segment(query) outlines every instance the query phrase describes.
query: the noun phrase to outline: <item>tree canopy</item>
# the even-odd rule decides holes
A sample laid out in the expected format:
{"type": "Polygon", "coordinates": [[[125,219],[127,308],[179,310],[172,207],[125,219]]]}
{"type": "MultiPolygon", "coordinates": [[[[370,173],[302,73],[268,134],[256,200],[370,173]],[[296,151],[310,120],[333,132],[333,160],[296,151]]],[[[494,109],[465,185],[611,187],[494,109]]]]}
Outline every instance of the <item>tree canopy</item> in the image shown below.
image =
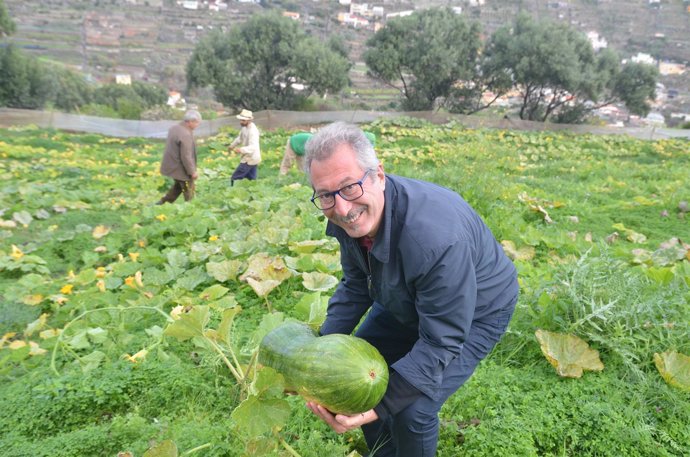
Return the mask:
{"type": "MultiPolygon", "coordinates": [[[[226,106],[234,108],[263,109],[297,109],[309,95],[337,92],[347,85],[350,63],[342,54],[342,50],[330,46],[308,35],[292,20],[273,12],[253,16],[246,22],[232,29],[227,34],[217,33],[211,34],[197,45],[187,65],[187,80],[190,88],[212,86],[217,99],[226,106]]],[[[334,47],[339,43],[332,41],[334,47]]]]}
{"type": "Polygon", "coordinates": [[[391,20],[367,42],[368,48],[364,56],[370,75],[389,84],[399,87],[404,98],[403,107],[410,110],[424,110],[433,109],[435,104],[444,104],[457,85],[474,79],[477,74],[476,62],[481,44],[478,24],[468,22],[448,8],[431,8],[411,15],[391,20]]]}
{"type": "Polygon", "coordinates": [[[11,18],[6,7],[4,0],[0,0],[0,37],[11,35],[15,32],[16,26],[14,22],[11,18]]]}
{"type": "Polygon", "coordinates": [[[582,34],[568,26],[547,21],[537,21],[524,14],[519,14],[512,25],[503,26],[494,33],[486,47],[487,64],[495,71],[502,71],[512,79],[512,83],[521,93],[522,101],[519,113],[521,119],[544,121],[551,119],[561,122],[580,122],[592,109],[622,100],[633,110],[640,113],[649,108],[647,101],[652,98],[656,81],[655,72],[636,65],[621,67],[618,56],[612,51],[604,50],[600,54],[595,53],[589,40],[582,34]]]}

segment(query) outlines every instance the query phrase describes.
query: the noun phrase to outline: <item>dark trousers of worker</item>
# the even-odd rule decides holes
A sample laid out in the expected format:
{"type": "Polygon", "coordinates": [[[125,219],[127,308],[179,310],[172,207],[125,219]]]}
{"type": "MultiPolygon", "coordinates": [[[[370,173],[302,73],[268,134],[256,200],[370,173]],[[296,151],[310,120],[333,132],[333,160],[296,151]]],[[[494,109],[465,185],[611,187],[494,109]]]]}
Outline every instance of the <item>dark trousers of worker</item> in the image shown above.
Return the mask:
{"type": "Polygon", "coordinates": [[[240,163],[233,173],[231,177],[231,186],[234,185],[234,180],[245,179],[253,180],[257,179],[258,173],[258,165],[249,165],[245,163],[240,163]]]}
{"type": "MultiPolygon", "coordinates": [[[[514,310],[517,296],[510,307],[483,320],[473,322],[461,353],[444,371],[439,398],[434,400],[424,395],[400,412],[384,421],[380,420],[361,426],[370,452],[369,457],[433,457],[436,453],[439,430],[438,414],[444,402],[468,380],[481,360],[487,356],[505,332],[514,310]]],[[[408,353],[419,337],[417,330],[411,331],[406,329],[396,321],[394,317],[380,305],[375,303],[368,316],[357,331],[355,335],[366,340],[378,349],[390,365],[408,353]]]]}
{"type": "Polygon", "coordinates": [[[180,195],[183,194],[185,201],[189,201],[193,199],[195,192],[195,184],[194,180],[186,181],[178,180],[174,180],[173,184],[165,195],[161,199],[158,203],[160,204],[167,203],[171,203],[177,200],[180,195]]]}

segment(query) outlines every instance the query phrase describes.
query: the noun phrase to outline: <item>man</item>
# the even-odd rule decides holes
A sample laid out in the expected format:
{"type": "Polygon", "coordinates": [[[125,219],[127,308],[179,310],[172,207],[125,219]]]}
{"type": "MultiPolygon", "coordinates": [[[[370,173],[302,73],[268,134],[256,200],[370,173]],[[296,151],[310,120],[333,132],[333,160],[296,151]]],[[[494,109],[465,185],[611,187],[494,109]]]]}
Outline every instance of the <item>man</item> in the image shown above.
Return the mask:
{"type": "Polygon", "coordinates": [[[240,120],[241,129],[238,135],[228,148],[228,151],[237,153],[241,155],[240,163],[231,176],[231,187],[235,180],[244,179],[256,180],[257,176],[258,165],[261,161],[260,144],[259,140],[260,134],[258,129],[253,122],[253,113],[247,109],[243,109],[236,117],[240,120]]]}
{"type": "Polygon", "coordinates": [[[358,127],[342,123],[334,123],[322,129],[309,140],[306,147],[306,172],[314,190],[312,201],[328,219],[326,233],[337,238],[340,245],[343,277],[329,303],[326,319],[319,334],[352,333],[365,313],[370,312],[354,334],[375,346],[387,361],[390,371],[388,388],[381,402],[371,410],[354,416],[335,415],[312,401],[306,405],[339,434],[361,426],[370,451],[377,457],[422,457],[435,455],[439,429],[438,412],[445,401],[467,381],[480,361],[490,352],[507,328],[517,300],[518,288],[516,270],[480,216],[456,193],[431,183],[385,174],[372,145],[358,127]]]}
{"type": "Polygon", "coordinates": [[[300,171],[304,171],[304,160],[305,144],[312,135],[312,133],[304,132],[300,132],[290,136],[286,144],[283,159],[281,163],[279,171],[280,175],[286,175],[291,167],[296,161],[297,167],[300,171]]]}
{"type": "MultiPolygon", "coordinates": [[[[311,138],[312,134],[313,133],[302,132],[294,134],[289,138],[285,148],[284,156],[280,168],[280,175],[286,175],[295,161],[299,170],[304,172],[304,155],[306,142],[311,138]]],[[[375,146],[376,138],[375,134],[368,132],[363,132],[372,145],[375,146]]]]}
{"type": "Polygon", "coordinates": [[[201,124],[201,114],[195,110],[187,110],[182,122],[171,127],[168,132],[165,150],[160,168],[160,173],[173,179],[173,184],[165,195],[156,204],[173,203],[182,193],[186,202],[193,199],[195,191],[195,181],[198,177],[197,170],[197,158],[195,141],[193,131],[201,124]]]}

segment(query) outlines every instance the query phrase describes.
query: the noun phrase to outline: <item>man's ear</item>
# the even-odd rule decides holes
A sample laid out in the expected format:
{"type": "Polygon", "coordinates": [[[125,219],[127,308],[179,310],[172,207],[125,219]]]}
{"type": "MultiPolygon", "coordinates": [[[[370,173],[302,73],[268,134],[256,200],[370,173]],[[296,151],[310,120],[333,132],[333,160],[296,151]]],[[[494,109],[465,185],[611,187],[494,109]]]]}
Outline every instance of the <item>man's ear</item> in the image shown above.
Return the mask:
{"type": "Polygon", "coordinates": [[[385,190],[385,175],[384,168],[382,163],[379,163],[376,170],[376,175],[379,180],[379,183],[382,189],[385,190]]]}

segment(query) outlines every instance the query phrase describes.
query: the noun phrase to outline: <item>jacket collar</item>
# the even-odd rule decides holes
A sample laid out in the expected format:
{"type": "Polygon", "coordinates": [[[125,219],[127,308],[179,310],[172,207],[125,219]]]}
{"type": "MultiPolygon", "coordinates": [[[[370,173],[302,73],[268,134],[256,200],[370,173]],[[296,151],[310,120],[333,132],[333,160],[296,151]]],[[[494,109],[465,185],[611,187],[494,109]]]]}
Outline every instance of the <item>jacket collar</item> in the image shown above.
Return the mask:
{"type": "MultiPolygon", "coordinates": [[[[386,186],[384,192],[384,204],[383,219],[379,228],[377,235],[374,240],[373,248],[370,252],[376,259],[383,263],[387,263],[390,257],[391,243],[391,232],[393,213],[397,193],[394,188],[392,180],[386,174],[386,186]]],[[[326,230],[326,235],[335,237],[342,242],[350,243],[352,247],[358,246],[358,241],[348,236],[345,230],[329,221],[326,230]]]]}

